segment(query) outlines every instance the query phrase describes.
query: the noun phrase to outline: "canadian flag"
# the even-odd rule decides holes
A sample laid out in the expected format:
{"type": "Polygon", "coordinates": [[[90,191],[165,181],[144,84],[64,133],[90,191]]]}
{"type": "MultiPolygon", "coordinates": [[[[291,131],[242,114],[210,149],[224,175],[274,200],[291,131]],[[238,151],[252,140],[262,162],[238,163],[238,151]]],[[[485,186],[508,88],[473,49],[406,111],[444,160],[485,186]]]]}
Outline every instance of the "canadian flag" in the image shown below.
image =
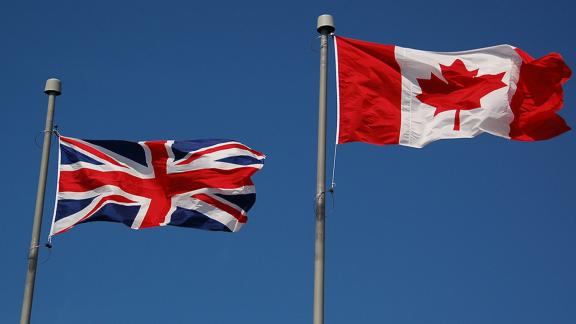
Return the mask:
{"type": "Polygon", "coordinates": [[[519,49],[509,45],[503,45],[461,52],[433,52],[373,43],[336,36],[335,40],[338,83],[338,127],[337,136],[339,144],[358,141],[376,144],[397,144],[420,148],[435,140],[453,138],[470,138],[484,132],[514,140],[527,141],[544,140],[558,135],[571,129],[557,113],[563,103],[562,85],[571,75],[571,71],[558,53],[551,53],[537,60],[519,49]]]}

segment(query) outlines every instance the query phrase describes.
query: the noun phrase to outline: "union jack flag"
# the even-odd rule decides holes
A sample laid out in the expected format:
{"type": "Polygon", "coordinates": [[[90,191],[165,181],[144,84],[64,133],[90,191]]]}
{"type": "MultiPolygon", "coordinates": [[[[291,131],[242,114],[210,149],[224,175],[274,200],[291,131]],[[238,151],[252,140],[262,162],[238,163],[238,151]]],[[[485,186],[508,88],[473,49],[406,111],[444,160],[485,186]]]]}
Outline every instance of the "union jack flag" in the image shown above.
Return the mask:
{"type": "Polygon", "coordinates": [[[95,221],[121,222],[135,229],[167,225],[191,227],[217,231],[238,231],[247,220],[247,212],[255,203],[255,187],[250,177],[263,167],[264,155],[238,142],[223,140],[201,140],[179,141],[166,140],[133,142],[118,140],[85,140],[59,136],[59,169],[56,205],[50,236],[67,231],[77,224],[95,221]]]}

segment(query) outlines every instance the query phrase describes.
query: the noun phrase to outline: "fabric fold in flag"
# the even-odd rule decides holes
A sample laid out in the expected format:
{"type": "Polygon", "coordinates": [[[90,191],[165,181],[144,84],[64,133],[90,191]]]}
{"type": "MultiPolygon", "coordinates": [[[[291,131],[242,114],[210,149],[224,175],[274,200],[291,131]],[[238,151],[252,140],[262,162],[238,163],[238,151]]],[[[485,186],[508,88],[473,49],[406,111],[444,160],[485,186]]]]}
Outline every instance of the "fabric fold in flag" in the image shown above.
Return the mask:
{"type": "Polygon", "coordinates": [[[216,231],[238,231],[247,221],[247,213],[255,201],[255,189],[251,176],[263,167],[265,156],[238,142],[229,140],[151,141],[134,142],[115,140],[85,140],[59,136],[59,167],[57,197],[50,236],[64,232],[81,223],[96,221],[121,222],[134,229],[168,225],[197,228],[216,231]]]}
{"type": "Polygon", "coordinates": [[[510,139],[524,141],[544,140],[561,134],[571,129],[557,113],[563,105],[562,85],[571,77],[571,71],[558,53],[552,53],[536,60],[520,49],[507,45],[502,45],[460,52],[432,52],[374,43],[336,36],[336,51],[338,94],[338,143],[363,142],[382,145],[397,144],[420,148],[434,140],[456,138],[470,138],[484,132],[510,139]]]}

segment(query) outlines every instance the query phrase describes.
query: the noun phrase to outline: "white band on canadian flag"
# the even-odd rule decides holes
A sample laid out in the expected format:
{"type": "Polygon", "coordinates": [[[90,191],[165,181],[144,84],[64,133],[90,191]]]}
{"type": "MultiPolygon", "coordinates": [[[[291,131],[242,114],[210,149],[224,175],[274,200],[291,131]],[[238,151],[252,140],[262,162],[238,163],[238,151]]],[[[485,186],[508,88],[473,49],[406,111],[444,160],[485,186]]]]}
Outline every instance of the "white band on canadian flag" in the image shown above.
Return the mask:
{"type": "Polygon", "coordinates": [[[399,144],[414,147],[421,147],[435,140],[449,138],[470,138],[484,132],[499,136],[508,138],[513,114],[510,105],[510,101],[516,90],[516,86],[519,76],[519,71],[522,61],[511,45],[500,45],[492,47],[460,52],[431,52],[399,47],[395,46],[395,55],[402,72],[402,88],[401,111],[402,118],[400,131],[399,144]],[[481,106],[475,109],[459,110],[459,130],[454,130],[456,110],[449,110],[441,112],[435,115],[436,108],[419,100],[417,96],[423,92],[418,80],[430,80],[433,74],[440,79],[446,82],[441,70],[441,65],[452,66],[456,60],[461,60],[469,72],[478,69],[477,76],[505,73],[501,80],[506,86],[495,90],[488,93],[480,99],[481,106]]]}

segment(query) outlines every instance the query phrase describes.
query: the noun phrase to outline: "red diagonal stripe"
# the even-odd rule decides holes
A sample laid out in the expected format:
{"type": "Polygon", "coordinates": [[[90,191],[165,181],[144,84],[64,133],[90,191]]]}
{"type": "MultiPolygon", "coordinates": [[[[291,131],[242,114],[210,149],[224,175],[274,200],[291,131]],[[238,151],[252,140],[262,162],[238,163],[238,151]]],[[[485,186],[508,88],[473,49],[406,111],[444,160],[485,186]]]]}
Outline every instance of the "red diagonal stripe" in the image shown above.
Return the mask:
{"type": "Polygon", "coordinates": [[[217,208],[226,212],[231,215],[235,218],[241,223],[246,223],[248,218],[236,209],[208,195],[204,194],[197,194],[192,196],[194,198],[200,200],[209,204],[217,208]]]}
{"type": "Polygon", "coordinates": [[[101,199],[85,216],[73,224],[66,228],[54,234],[59,234],[67,231],[75,225],[79,223],[93,215],[94,213],[100,209],[103,204],[109,201],[112,201],[124,203],[135,203],[135,201],[133,201],[123,196],[117,195],[111,195],[101,199]]]}
{"type": "Polygon", "coordinates": [[[73,139],[61,136],[60,139],[61,141],[66,142],[73,145],[78,147],[98,157],[103,160],[120,167],[126,168],[128,167],[120,163],[111,157],[98,150],[95,149],[90,146],[87,145],[73,139]]]}
{"type": "Polygon", "coordinates": [[[177,163],[176,165],[180,165],[187,164],[201,157],[202,156],[210,153],[219,151],[232,148],[237,148],[249,151],[254,154],[259,155],[257,156],[262,156],[262,154],[243,145],[238,143],[231,143],[233,144],[228,144],[219,146],[194,153],[184,160],[177,163]]]}

